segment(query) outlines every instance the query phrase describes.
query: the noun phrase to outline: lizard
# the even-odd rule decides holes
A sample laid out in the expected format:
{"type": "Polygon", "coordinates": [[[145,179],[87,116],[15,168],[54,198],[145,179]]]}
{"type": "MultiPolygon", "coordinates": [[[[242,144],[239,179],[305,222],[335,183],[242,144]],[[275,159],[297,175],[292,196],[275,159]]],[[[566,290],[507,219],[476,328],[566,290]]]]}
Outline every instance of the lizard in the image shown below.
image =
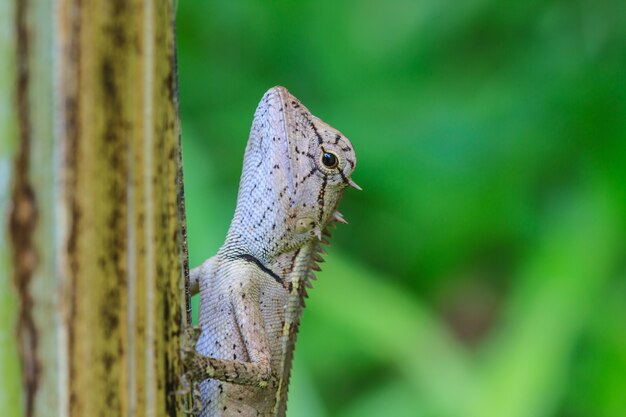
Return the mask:
{"type": "Polygon", "coordinates": [[[219,417],[284,416],[292,361],[300,320],[309,288],[325,252],[321,245],[328,244],[328,227],[337,222],[348,223],[336,209],[344,190],[349,186],[362,189],[350,178],[356,166],[356,156],[351,142],[340,132],[316,117],[284,87],[276,86],[265,93],[256,109],[245,153],[235,213],[223,245],[216,254],[191,271],[189,277],[191,294],[200,294],[199,328],[189,334],[182,348],[185,384],[198,387],[196,409],[189,411],[202,417],[219,417]]]}

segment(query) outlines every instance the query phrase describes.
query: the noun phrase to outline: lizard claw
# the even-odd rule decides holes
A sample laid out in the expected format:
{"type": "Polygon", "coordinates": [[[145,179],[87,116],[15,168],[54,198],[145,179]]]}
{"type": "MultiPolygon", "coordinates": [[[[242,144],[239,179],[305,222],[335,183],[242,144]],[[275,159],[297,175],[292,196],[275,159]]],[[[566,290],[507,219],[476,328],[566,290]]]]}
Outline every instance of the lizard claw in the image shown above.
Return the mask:
{"type": "Polygon", "coordinates": [[[187,368],[191,365],[196,354],[195,348],[198,340],[201,334],[201,328],[198,326],[194,326],[185,329],[182,336],[181,341],[180,354],[182,362],[184,367],[187,368]]]}
{"type": "Polygon", "coordinates": [[[184,367],[188,369],[193,362],[194,357],[196,356],[196,352],[194,348],[188,347],[181,347],[180,357],[184,367]]]}
{"type": "Polygon", "coordinates": [[[181,411],[190,416],[197,416],[202,411],[203,407],[200,397],[200,393],[197,388],[197,384],[194,384],[188,374],[185,374],[180,377],[180,382],[181,388],[173,393],[171,394],[182,398],[183,403],[180,407],[181,411]]]}
{"type": "Polygon", "coordinates": [[[194,348],[202,332],[202,330],[200,326],[191,326],[184,329],[183,334],[183,340],[188,343],[193,344],[194,348]]]}
{"type": "Polygon", "coordinates": [[[198,354],[195,349],[198,340],[201,334],[201,329],[198,325],[184,329],[180,343],[180,356],[183,367],[187,372],[180,377],[180,384],[181,388],[172,394],[178,397],[182,397],[182,406],[179,408],[186,414],[192,416],[196,416],[202,411],[203,407],[200,398],[200,393],[193,377],[192,372],[189,371],[193,364],[194,360],[198,354]]]}

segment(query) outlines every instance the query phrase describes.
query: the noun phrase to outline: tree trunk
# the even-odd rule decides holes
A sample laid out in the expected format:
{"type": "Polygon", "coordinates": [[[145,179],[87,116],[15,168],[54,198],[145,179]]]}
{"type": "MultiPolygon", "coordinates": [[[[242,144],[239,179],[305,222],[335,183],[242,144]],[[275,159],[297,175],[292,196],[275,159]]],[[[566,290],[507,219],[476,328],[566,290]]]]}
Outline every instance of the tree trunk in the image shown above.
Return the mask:
{"type": "Polygon", "coordinates": [[[173,1],[139,0],[2,0],[0,6],[0,237],[0,409],[5,416],[177,416],[177,398],[171,394],[178,388],[178,336],[189,318],[184,285],[187,263],[177,96],[173,1]]]}

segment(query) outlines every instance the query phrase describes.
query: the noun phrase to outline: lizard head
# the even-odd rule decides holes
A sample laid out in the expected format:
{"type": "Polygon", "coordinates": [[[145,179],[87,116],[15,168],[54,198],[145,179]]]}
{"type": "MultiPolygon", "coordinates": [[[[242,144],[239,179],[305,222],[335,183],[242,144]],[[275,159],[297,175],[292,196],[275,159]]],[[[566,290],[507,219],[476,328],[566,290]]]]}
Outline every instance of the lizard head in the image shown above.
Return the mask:
{"type": "Polygon", "coordinates": [[[312,239],[321,238],[322,230],[332,221],[345,222],[336,209],[346,187],[350,186],[360,189],[351,178],[356,165],[356,156],[351,143],[344,135],[315,116],[283,87],[274,87],[265,93],[256,111],[245,155],[234,225],[241,245],[241,240],[247,240],[248,250],[265,259],[270,259],[300,246],[312,239]]]}
{"type": "Polygon", "coordinates": [[[287,120],[287,137],[291,153],[294,185],[293,190],[295,203],[291,206],[291,216],[295,218],[295,230],[297,235],[302,233],[319,237],[328,223],[334,220],[344,221],[336,210],[345,188],[351,186],[360,189],[351,178],[356,165],[356,157],[352,144],[342,133],[315,116],[283,88],[281,94],[287,120]]]}

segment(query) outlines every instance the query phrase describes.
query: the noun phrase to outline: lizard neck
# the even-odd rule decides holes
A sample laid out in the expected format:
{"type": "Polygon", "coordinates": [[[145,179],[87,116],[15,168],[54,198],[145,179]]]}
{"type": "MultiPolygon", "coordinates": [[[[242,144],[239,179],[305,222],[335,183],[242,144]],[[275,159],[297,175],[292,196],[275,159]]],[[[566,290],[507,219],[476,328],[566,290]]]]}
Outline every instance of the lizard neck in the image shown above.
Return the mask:
{"type": "Polygon", "coordinates": [[[221,252],[231,255],[250,255],[266,265],[270,265],[286,248],[286,242],[290,240],[291,233],[282,215],[277,208],[266,208],[260,212],[258,207],[254,209],[254,205],[244,204],[244,208],[238,206],[221,252]]]}
{"type": "Polygon", "coordinates": [[[231,253],[246,254],[253,256],[264,264],[269,265],[281,254],[299,247],[311,239],[313,232],[296,230],[299,217],[302,213],[298,203],[297,189],[289,142],[285,140],[276,140],[280,137],[285,137],[282,124],[275,125],[272,137],[262,125],[269,122],[260,116],[255,118],[250,139],[247,144],[235,213],[223,248],[231,253]]]}

